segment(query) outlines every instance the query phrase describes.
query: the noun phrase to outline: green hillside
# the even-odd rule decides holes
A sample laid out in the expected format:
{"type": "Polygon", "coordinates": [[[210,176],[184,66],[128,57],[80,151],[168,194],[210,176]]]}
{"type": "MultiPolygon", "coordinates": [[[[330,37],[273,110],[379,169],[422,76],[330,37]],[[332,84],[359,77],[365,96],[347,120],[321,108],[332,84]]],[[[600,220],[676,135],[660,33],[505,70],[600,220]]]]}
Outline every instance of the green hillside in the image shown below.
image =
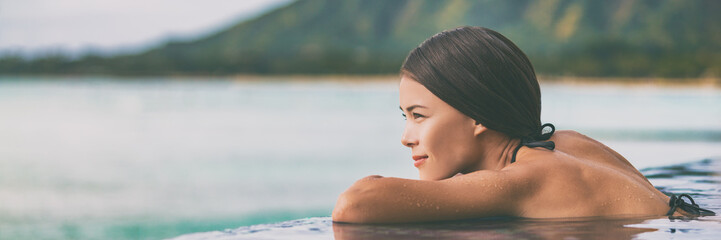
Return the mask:
{"type": "Polygon", "coordinates": [[[190,42],[170,42],[161,47],[140,54],[105,58],[90,56],[72,62],[59,56],[27,62],[19,58],[8,57],[0,61],[0,73],[98,73],[127,75],[186,74],[216,74],[220,75],[244,73],[261,74],[323,74],[327,73],[358,74],[396,73],[406,54],[424,39],[442,30],[464,25],[485,26],[501,32],[519,45],[530,57],[538,72],[551,75],[604,76],[641,76],[684,77],[721,76],[721,13],[721,1],[711,0],[576,0],[454,0],[448,1],[425,0],[300,0],[251,20],[239,23],[223,31],[190,42]]]}

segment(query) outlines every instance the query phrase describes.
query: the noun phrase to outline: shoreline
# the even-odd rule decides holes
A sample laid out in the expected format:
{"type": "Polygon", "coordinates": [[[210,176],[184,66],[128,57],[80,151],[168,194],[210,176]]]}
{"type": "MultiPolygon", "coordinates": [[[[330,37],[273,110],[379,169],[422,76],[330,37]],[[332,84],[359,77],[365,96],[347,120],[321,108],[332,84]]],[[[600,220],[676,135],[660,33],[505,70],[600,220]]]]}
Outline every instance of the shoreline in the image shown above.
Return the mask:
{"type": "MultiPolygon", "coordinates": [[[[264,82],[270,80],[274,82],[327,82],[350,83],[367,83],[394,82],[400,79],[399,74],[365,75],[354,75],[332,74],[313,75],[303,74],[271,75],[240,74],[224,76],[202,75],[179,75],[157,76],[125,76],[103,75],[0,75],[0,81],[11,79],[16,80],[47,80],[51,79],[72,80],[95,79],[124,81],[155,80],[184,81],[215,81],[248,82],[264,82]]],[[[689,78],[634,77],[600,77],[536,75],[540,84],[553,84],[599,86],[607,85],[637,87],[688,87],[721,88],[721,78],[711,77],[689,78]]]]}
{"type": "Polygon", "coordinates": [[[617,86],[640,87],[668,87],[672,88],[685,87],[717,88],[721,88],[721,78],[708,77],[698,78],[672,78],[650,77],[585,77],[561,76],[539,75],[538,78],[540,84],[559,84],[585,86],[617,86]]]}
{"type": "MultiPolygon", "coordinates": [[[[546,85],[558,85],[597,86],[617,86],[640,87],[667,87],[671,88],[688,87],[713,88],[721,88],[721,78],[706,77],[704,78],[682,78],[628,77],[587,77],[565,76],[537,75],[539,84],[546,85]]],[[[342,75],[331,74],[327,75],[236,75],[228,77],[211,77],[209,78],[228,79],[235,82],[253,82],[266,81],[270,79],[279,82],[299,83],[306,82],[325,82],[348,83],[372,83],[395,82],[399,81],[400,77],[394,74],[388,75],[342,75]]]]}

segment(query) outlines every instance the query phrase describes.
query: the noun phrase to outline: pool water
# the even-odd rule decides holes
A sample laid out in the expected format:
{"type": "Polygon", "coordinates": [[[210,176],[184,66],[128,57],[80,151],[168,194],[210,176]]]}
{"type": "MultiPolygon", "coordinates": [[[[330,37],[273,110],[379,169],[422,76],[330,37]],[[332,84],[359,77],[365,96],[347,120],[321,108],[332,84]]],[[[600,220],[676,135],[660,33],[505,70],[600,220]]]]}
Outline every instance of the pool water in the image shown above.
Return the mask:
{"type": "MultiPolygon", "coordinates": [[[[366,239],[717,239],[721,234],[721,216],[713,216],[673,219],[655,216],[618,216],[599,218],[526,219],[518,218],[490,218],[468,221],[413,224],[371,225],[333,223],[329,217],[308,218],[271,224],[254,225],[220,231],[185,235],[175,238],[184,240],[203,239],[331,239],[345,240],[366,239]]],[[[642,173],[660,190],[667,193],[683,194],[690,194],[698,204],[717,213],[721,213],[721,159],[706,159],[696,162],[644,169],[642,173]]]]}
{"type": "MultiPolygon", "coordinates": [[[[394,76],[386,81],[367,81],[364,76],[353,82],[326,76],[327,81],[309,81],[292,77],[264,77],[256,79],[196,78],[25,77],[0,77],[0,239],[160,239],[245,226],[270,230],[247,234],[228,235],[234,238],[256,239],[268,234],[273,238],[332,238],[335,234],[328,218],[305,219],[290,223],[286,220],[330,216],[338,195],[358,179],[371,174],[414,179],[418,177],[407,148],[399,142],[405,123],[398,108],[398,83],[394,76]],[[299,234],[282,234],[276,225],[262,225],[282,222],[285,230],[303,232],[299,234]]],[[[559,129],[573,129],[600,141],[621,154],[665,191],[694,194],[705,207],[717,202],[716,164],[696,162],[705,158],[720,159],[721,150],[721,88],[698,86],[678,87],[543,83],[543,122],[551,122],[559,129]]],[[[524,233],[523,229],[554,228],[557,222],[497,219],[479,224],[492,227],[491,232],[524,233]],[[500,227],[508,221],[515,227],[500,227]]],[[[352,235],[368,232],[393,232],[394,227],[379,228],[345,225],[334,228],[352,235]]],[[[645,220],[630,224],[646,224],[662,231],[635,235],[652,237],[671,228],[656,227],[668,222],[645,220]]],[[[692,226],[717,225],[718,221],[700,222],[675,222],[692,226]]],[[[423,234],[440,234],[444,230],[422,225],[423,234]]],[[[677,227],[676,237],[688,228],[677,227]]]]}

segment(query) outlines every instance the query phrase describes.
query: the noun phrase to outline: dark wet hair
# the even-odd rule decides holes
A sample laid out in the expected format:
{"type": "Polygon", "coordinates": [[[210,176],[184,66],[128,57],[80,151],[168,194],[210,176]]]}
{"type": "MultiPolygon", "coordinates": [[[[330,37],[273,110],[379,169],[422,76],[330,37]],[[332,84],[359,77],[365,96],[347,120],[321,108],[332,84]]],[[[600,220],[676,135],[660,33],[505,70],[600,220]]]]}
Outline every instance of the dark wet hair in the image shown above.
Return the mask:
{"type": "Polygon", "coordinates": [[[401,73],[417,81],[442,100],[477,122],[491,129],[504,133],[513,139],[537,135],[540,131],[541,125],[540,117],[541,109],[540,89],[532,65],[524,53],[511,41],[499,33],[489,29],[480,27],[461,27],[455,29],[443,31],[429,38],[409,53],[401,68],[401,73]]]}

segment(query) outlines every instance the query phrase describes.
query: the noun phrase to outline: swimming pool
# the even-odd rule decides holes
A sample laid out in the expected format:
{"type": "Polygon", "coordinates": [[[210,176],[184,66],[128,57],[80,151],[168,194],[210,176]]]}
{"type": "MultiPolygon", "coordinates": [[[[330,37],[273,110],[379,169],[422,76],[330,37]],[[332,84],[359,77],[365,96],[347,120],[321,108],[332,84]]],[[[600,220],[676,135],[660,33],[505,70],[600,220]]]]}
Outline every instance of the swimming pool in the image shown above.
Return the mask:
{"type": "MultiPolygon", "coordinates": [[[[48,78],[21,79],[0,77],[0,233],[0,239],[161,239],[185,234],[260,225],[316,216],[329,216],[338,195],[359,178],[372,174],[417,179],[408,150],[398,142],[404,123],[398,108],[397,82],[339,82],[329,81],[307,82],[267,78],[256,81],[234,81],[230,79],[200,79],[193,81],[178,79],[48,78]]],[[[678,165],[721,155],[721,89],[702,87],[663,87],[543,84],[543,121],[553,123],[560,129],[573,129],[597,139],[622,154],[639,169],[678,165]]],[[[677,193],[688,191],[675,183],[678,179],[659,176],[651,180],[660,187],[678,186],[677,193]]],[[[313,219],[319,230],[330,231],[331,227],[321,219],[313,219]]],[[[331,238],[334,233],[326,233],[307,238],[331,238]]],[[[715,181],[713,176],[700,176],[702,180],[715,181]]],[[[296,224],[302,231],[308,224],[296,224]]],[[[283,237],[273,230],[274,238],[283,237]]],[[[542,223],[527,223],[532,227],[542,223]]],[[[690,222],[694,226],[704,223],[690,222]]]]}
{"type": "MultiPolygon", "coordinates": [[[[344,240],[367,239],[585,239],[717,239],[721,234],[721,216],[714,216],[694,218],[671,219],[664,217],[632,216],[618,216],[599,218],[526,219],[516,218],[491,218],[468,221],[414,224],[370,225],[332,223],[329,217],[308,218],[271,224],[254,225],[221,231],[185,235],[175,238],[180,240],[207,239],[332,239],[344,240]]],[[[703,207],[721,213],[721,159],[705,159],[697,162],[645,169],[641,172],[660,190],[664,192],[689,194],[703,207]]]]}

